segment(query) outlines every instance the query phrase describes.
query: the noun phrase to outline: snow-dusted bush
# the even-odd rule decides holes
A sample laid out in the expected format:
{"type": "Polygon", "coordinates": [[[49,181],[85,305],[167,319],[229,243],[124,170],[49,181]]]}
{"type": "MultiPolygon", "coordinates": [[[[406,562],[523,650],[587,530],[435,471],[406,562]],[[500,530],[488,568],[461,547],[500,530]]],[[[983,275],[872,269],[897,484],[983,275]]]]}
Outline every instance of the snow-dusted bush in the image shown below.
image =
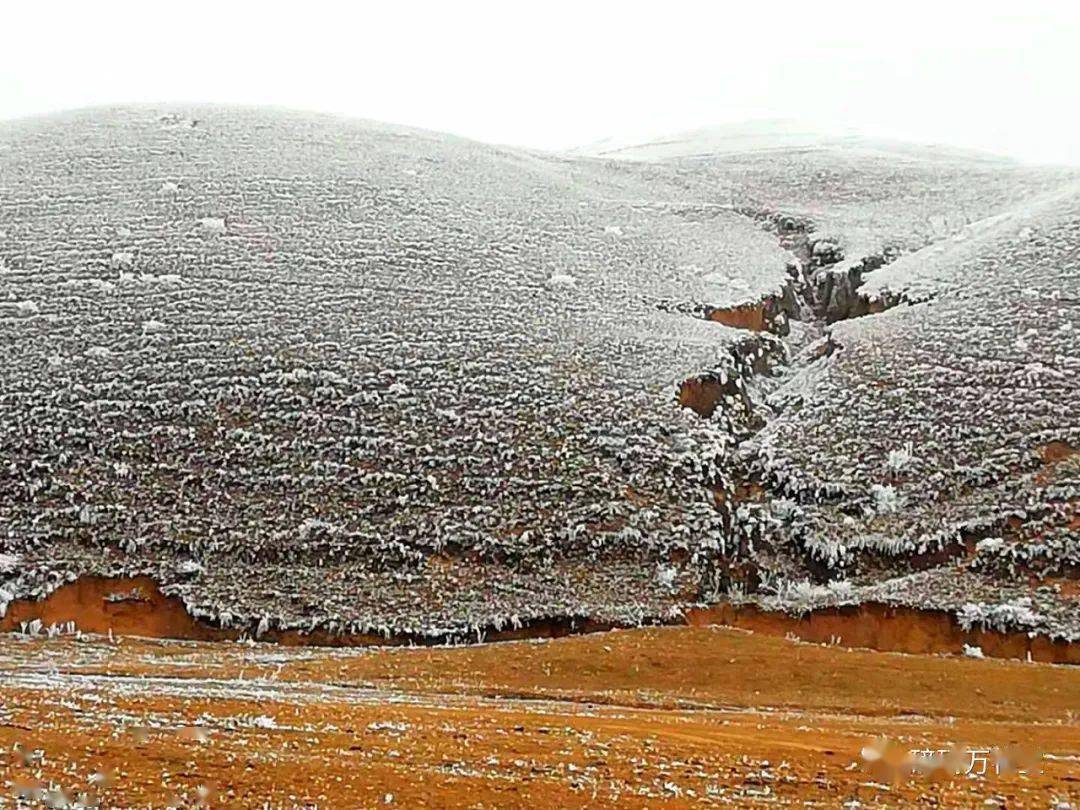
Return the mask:
{"type": "Polygon", "coordinates": [[[555,287],[571,287],[576,285],[577,279],[573,276],[567,273],[555,272],[547,281],[548,286],[555,287]]]}
{"type": "Polygon", "coordinates": [[[672,590],[675,586],[678,573],[676,566],[663,564],[656,567],[656,582],[663,588],[667,590],[672,590]]]}
{"type": "Polygon", "coordinates": [[[887,456],[885,464],[887,470],[893,475],[897,475],[907,471],[911,468],[915,460],[913,449],[913,443],[909,441],[901,447],[890,450],[887,456]]]}
{"type": "Polygon", "coordinates": [[[1043,620],[1043,616],[1031,609],[1031,598],[1025,597],[1008,602],[995,604],[983,603],[967,603],[958,611],[957,618],[963,628],[969,630],[976,626],[1004,632],[1031,628],[1038,625],[1043,620]]]}
{"type": "Polygon", "coordinates": [[[7,553],[0,553],[0,574],[9,574],[14,573],[21,563],[21,558],[19,555],[7,553]]]}
{"type": "Polygon", "coordinates": [[[787,520],[795,516],[799,510],[798,504],[794,500],[786,498],[776,498],[771,501],[770,507],[772,514],[779,520],[787,520]]]}
{"type": "Polygon", "coordinates": [[[851,596],[854,588],[849,580],[834,580],[822,585],[816,584],[808,580],[796,580],[777,579],[770,582],[763,582],[762,590],[773,594],[778,602],[787,607],[804,610],[809,610],[823,603],[845,600],[851,596]]]}
{"type": "Polygon", "coordinates": [[[199,220],[199,227],[207,234],[219,235],[227,233],[227,224],[225,218],[217,217],[204,217],[199,220]]]}
{"type": "Polygon", "coordinates": [[[125,251],[120,251],[113,254],[111,258],[111,266],[116,269],[123,268],[128,269],[134,266],[135,262],[135,257],[133,253],[125,251]]]}
{"type": "Polygon", "coordinates": [[[883,515],[895,514],[899,512],[903,506],[903,499],[892,485],[885,485],[875,484],[870,487],[874,502],[874,510],[876,514],[883,515]]]}

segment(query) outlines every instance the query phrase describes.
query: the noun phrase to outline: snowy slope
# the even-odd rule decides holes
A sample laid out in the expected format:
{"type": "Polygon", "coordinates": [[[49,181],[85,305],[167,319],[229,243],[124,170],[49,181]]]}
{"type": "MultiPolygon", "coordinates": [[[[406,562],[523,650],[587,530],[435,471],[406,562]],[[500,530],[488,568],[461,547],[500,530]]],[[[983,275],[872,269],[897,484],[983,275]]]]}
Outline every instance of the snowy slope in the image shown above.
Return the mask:
{"type": "Polygon", "coordinates": [[[607,138],[568,150],[571,155],[630,161],[657,161],[750,153],[827,150],[837,152],[875,153],[884,157],[907,155],[923,160],[946,159],[961,159],[969,162],[984,161],[1002,164],[1009,163],[1008,159],[982,152],[937,144],[918,145],[892,139],[865,136],[854,132],[829,132],[807,123],[786,119],[764,119],[747,121],[641,138],[607,138]]]}
{"type": "MultiPolygon", "coordinates": [[[[835,351],[806,368],[816,383],[777,392],[798,398],[799,408],[772,421],[751,442],[773,472],[788,467],[809,488],[832,483],[868,508],[866,520],[851,521],[843,502],[827,507],[834,519],[816,529],[824,554],[843,554],[841,538],[902,553],[925,543],[952,542],[958,526],[973,531],[1024,511],[1062,510],[1061,519],[1068,524],[1076,495],[1067,475],[1060,492],[1041,458],[1049,444],[1080,445],[1080,309],[1071,293],[1080,283],[1080,190],[1080,186],[998,218],[973,235],[910,254],[871,274],[864,288],[868,295],[890,294],[905,302],[883,313],[835,323],[828,334],[835,351]],[[896,496],[889,504],[873,496],[885,486],[896,496]],[[903,453],[904,464],[890,464],[890,454],[903,453]]],[[[1072,536],[1067,554],[1070,565],[1080,564],[1080,547],[1072,536]]]]}
{"type": "MultiPolygon", "coordinates": [[[[743,557],[741,517],[718,509],[714,490],[730,483],[727,464],[760,465],[750,448],[771,445],[809,478],[826,480],[865,436],[827,440],[828,408],[874,387],[862,361],[839,390],[826,385],[846,369],[843,351],[804,371],[781,365],[819,330],[798,274],[806,257],[777,233],[790,216],[836,242],[848,263],[884,250],[918,251],[969,223],[998,216],[1073,182],[1066,174],[955,156],[943,159],[843,148],[789,149],[670,160],[604,161],[489,146],[435,133],[307,114],[222,107],[133,108],[84,111],[5,124],[0,134],[0,342],[8,351],[0,376],[0,511],[1,599],[41,593],[84,573],[150,573],[201,615],[226,624],[441,633],[543,618],[589,617],[624,622],[663,616],[716,593],[718,574],[743,557]],[[787,348],[777,335],[734,329],[701,317],[715,310],[769,300],[801,319],[787,348]],[[815,392],[825,410],[775,419],[764,398],[789,379],[815,392]],[[677,393],[688,378],[723,389],[708,420],[677,404],[677,393]]],[[[945,321],[913,321],[912,340],[953,341],[945,321]]],[[[776,536],[777,555],[798,560],[804,533],[776,536]]],[[[1060,414],[1073,387],[1058,382],[1041,393],[1060,414]]],[[[1069,276],[1050,270],[1037,281],[1047,294],[1069,276]]],[[[899,309],[883,314],[877,332],[902,318],[899,309]]],[[[823,277],[844,264],[822,264],[813,271],[823,277]]],[[[913,366],[915,402],[924,372],[913,366]]],[[[891,351],[909,344],[881,338],[891,351]]]]}
{"type": "Polygon", "coordinates": [[[152,570],[214,616],[276,614],[304,623],[314,616],[427,629],[500,621],[511,615],[634,610],[642,592],[650,614],[662,610],[669,590],[648,588],[658,563],[678,549],[694,554],[715,547],[719,522],[697,468],[712,428],[676,406],[674,388],[690,374],[732,363],[730,346],[743,335],[675,309],[761,298],[783,284],[785,253],[749,220],[684,191],[665,174],[619,172],[423,132],[308,115],[222,108],[162,110],[92,110],[6,125],[0,138],[2,288],[0,342],[9,348],[0,394],[6,464],[0,479],[1,550],[21,554],[30,570],[19,586],[87,570],[152,570]],[[415,595],[430,575],[440,595],[434,604],[415,595]],[[535,568],[516,582],[505,569],[526,564],[535,568]],[[575,571],[597,580],[593,587],[571,585],[575,571]],[[732,284],[717,283],[715,271],[730,265],[732,284]]]}

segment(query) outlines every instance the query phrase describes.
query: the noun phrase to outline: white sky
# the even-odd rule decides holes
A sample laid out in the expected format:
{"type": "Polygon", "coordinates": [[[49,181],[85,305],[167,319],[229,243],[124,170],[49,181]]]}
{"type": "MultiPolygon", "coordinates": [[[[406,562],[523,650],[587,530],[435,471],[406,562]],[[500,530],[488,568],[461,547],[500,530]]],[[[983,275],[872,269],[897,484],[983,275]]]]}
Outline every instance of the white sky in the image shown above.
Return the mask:
{"type": "Polygon", "coordinates": [[[1080,163],[1080,3],[1070,0],[855,2],[744,0],[701,3],[655,2],[442,2],[302,2],[36,2],[15,0],[0,13],[6,34],[0,42],[0,118],[92,105],[136,101],[207,101],[270,104],[340,113],[438,129],[484,140],[558,149],[612,136],[658,134],[752,118],[794,118],[830,129],[853,127],[865,133],[982,148],[1032,161],[1080,163]]]}

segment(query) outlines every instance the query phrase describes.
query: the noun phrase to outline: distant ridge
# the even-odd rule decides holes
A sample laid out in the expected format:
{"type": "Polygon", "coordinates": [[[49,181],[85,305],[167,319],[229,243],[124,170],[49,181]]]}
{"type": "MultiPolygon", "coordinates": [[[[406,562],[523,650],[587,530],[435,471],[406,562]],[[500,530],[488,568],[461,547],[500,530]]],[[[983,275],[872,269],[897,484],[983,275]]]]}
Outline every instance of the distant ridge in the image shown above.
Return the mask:
{"type": "Polygon", "coordinates": [[[775,151],[820,150],[849,150],[906,155],[923,159],[957,159],[1012,163],[1013,159],[978,150],[939,144],[922,144],[895,139],[867,136],[853,132],[826,132],[807,123],[786,119],[759,119],[700,128],[649,137],[610,137],[568,150],[569,155],[647,161],[775,151]]]}

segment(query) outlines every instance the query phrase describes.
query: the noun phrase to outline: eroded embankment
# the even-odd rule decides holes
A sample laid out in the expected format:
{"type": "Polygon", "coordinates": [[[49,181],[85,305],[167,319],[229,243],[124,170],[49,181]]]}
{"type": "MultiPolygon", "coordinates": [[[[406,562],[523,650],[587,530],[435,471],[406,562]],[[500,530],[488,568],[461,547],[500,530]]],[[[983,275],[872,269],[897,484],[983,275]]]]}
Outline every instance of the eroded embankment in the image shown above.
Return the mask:
{"type": "Polygon", "coordinates": [[[50,628],[68,628],[87,633],[123,635],[203,641],[227,641],[251,637],[288,646],[400,646],[548,638],[613,629],[615,624],[582,617],[536,618],[516,627],[483,628],[479,631],[430,635],[399,633],[387,636],[371,633],[337,633],[322,629],[303,630],[270,628],[260,632],[254,622],[250,627],[220,627],[191,615],[180,598],[164,594],[151,577],[104,577],[87,575],[59,587],[42,600],[18,599],[11,602],[0,622],[0,632],[46,631],[50,628]]]}
{"type": "Polygon", "coordinates": [[[770,328],[769,308],[768,303],[772,298],[755,304],[751,304],[727,308],[721,308],[708,310],[707,319],[735,328],[746,329],[750,331],[764,331],[770,328]]]}
{"type": "MultiPolygon", "coordinates": [[[[1080,644],[1017,632],[1008,633],[974,628],[966,631],[949,613],[872,604],[821,609],[799,616],[752,606],[727,604],[689,609],[683,618],[654,624],[724,625],[775,636],[793,636],[809,642],[912,654],[962,654],[966,645],[980,648],[987,657],[1014,658],[1061,664],[1080,664],[1080,644]]],[[[89,633],[205,641],[239,640],[254,634],[241,629],[217,627],[190,616],[181,599],[165,595],[150,577],[112,578],[86,576],[58,588],[43,600],[15,600],[0,621],[0,631],[11,632],[27,628],[34,621],[42,628],[67,626],[89,633]]],[[[339,634],[324,631],[270,630],[260,635],[260,640],[291,646],[421,646],[479,640],[474,635],[446,636],[339,634]]],[[[479,637],[486,642],[559,637],[615,629],[618,625],[574,617],[533,620],[516,629],[490,629],[479,637]]]]}
{"type": "Polygon", "coordinates": [[[765,610],[751,605],[722,604],[688,611],[685,622],[690,625],[725,625],[773,635],[796,637],[804,641],[875,650],[916,654],[964,654],[965,646],[979,648],[986,657],[1011,658],[1062,664],[1080,664],[1080,644],[1019,632],[1003,632],[978,628],[964,629],[949,612],[938,610],[923,610],[872,603],[819,609],[800,615],[765,610]]]}
{"type": "Polygon", "coordinates": [[[740,211],[776,237],[780,245],[793,257],[787,268],[788,278],[781,290],[758,301],[725,308],[704,307],[705,318],[733,327],[755,332],[766,331],[782,336],[788,335],[790,320],[802,320],[821,327],[841,321],[880,313],[903,302],[902,296],[884,292],[871,296],[862,291],[867,275],[898,258],[900,252],[889,245],[876,254],[846,261],[845,251],[837,239],[816,233],[812,221],[775,212],[745,209],[740,211]]]}
{"type": "MultiPolygon", "coordinates": [[[[812,222],[778,215],[745,212],[774,234],[793,257],[782,292],[755,303],[723,309],[705,309],[705,318],[755,333],[747,341],[777,340],[789,334],[789,319],[804,322],[798,342],[784,341],[788,349],[769,353],[783,364],[812,362],[836,350],[829,327],[839,321],[876,314],[907,301],[904,296],[883,292],[870,297],[861,291],[868,275],[898,257],[899,251],[886,247],[880,254],[847,261],[837,240],[815,235],[812,222]]],[[[870,604],[818,610],[802,615],[723,603],[689,612],[687,623],[725,624],[776,635],[792,635],[808,641],[899,652],[963,654],[966,648],[979,648],[985,656],[1080,664],[1080,645],[1019,632],[1005,633],[961,626],[950,612],[870,604]]],[[[766,422],[770,410],[745,394],[760,369],[743,364],[735,366],[736,378],[704,374],[682,382],[677,401],[705,418],[714,418],[735,429],[726,450],[730,459],[740,444],[766,422]],[[732,420],[732,405],[739,411],[732,420]]],[[[738,506],[751,494],[755,501],[768,496],[754,481],[741,479],[738,464],[722,463],[722,480],[713,486],[717,508],[723,512],[733,548],[742,549],[738,506]]],[[[751,555],[736,566],[729,559],[720,564],[726,575],[738,571],[737,581],[742,591],[753,594],[757,588],[756,563],[751,555]]],[[[977,537],[969,539],[935,557],[912,558],[908,561],[920,569],[944,563],[957,553],[974,554],[977,537]]],[[[1070,456],[1070,446],[1047,447],[1042,453],[1045,464],[1070,456]]],[[[828,576],[809,556],[805,561],[811,578],[828,576]]]]}
{"type": "Polygon", "coordinates": [[[237,632],[213,627],[192,617],[180,599],[164,595],[155,581],[148,577],[112,578],[93,576],[85,576],[57,588],[42,600],[20,599],[12,601],[0,621],[0,631],[8,632],[24,630],[34,622],[40,622],[41,628],[62,627],[72,623],[77,630],[87,633],[130,635],[157,638],[171,638],[206,641],[227,640],[239,637],[237,632]]]}
{"type": "MultiPolygon", "coordinates": [[[[899,252],[886,247],[881,253],[841,264],[845,258],[843,249],[835,239],[815,234],[813,222],[773,212],[741,211],[775,235],[779,243],[793,257],[787,268],[787,278],[780,290],[757,301],[728,307],[701,306],[695,311],[708,320],[753,333],[763,333],[781,339],[790,335],[790,321],[802,321],[810,332],[829,339],[828,326],[836,322],[880,313],[903,302],[903,297],[884,293],[872,298],[861,291],[867,275],[895,259],[899,252]]],[[[735,363],[736,376],[718,382],[714,374],[704,374],[684,380],[678,391],[678,402],[706,418],[711,417],[725,397],[739,396],[739,391],[761,368],[735,363]]],[[[774,347],[768,347],[760,334],[754,334],[742,344],[756,348],[762,354],[778,355],[774,347]]]]}

